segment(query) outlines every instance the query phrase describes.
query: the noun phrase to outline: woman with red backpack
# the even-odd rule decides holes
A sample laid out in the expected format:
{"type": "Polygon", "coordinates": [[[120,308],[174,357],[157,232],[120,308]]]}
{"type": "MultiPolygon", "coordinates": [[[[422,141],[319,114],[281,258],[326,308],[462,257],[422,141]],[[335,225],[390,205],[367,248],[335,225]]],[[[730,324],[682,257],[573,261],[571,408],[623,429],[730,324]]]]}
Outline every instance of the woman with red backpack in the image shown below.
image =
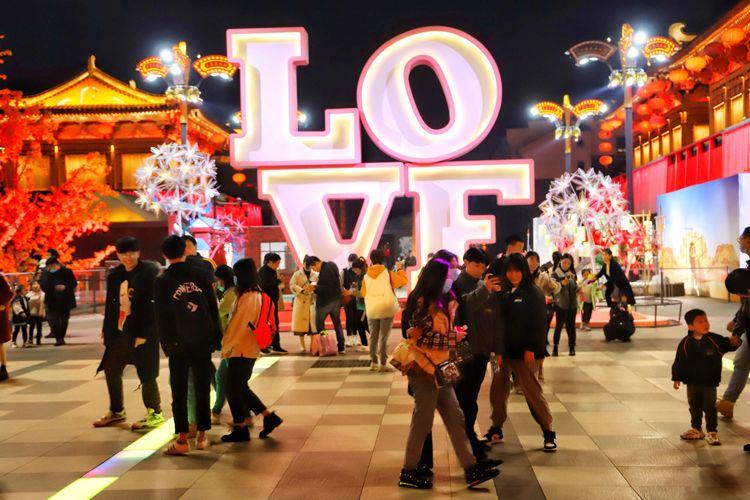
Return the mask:
{"type": "Polygon", "coordinates": [[[255,362],[260,356],[260,340],[263,344],[269,340],[256,338],[256,330],[261,331],[261,322],[272,320],[274,314],[263,314],[269,307],[269,299],[261,290],[260,279],[254,260],[247,257],[238,261],[233,267],[237,284],[237,300],[223,337],[222,348],[222,357],[228,360],[226,373],[227,397],[233,418],[233,431],[221,438],[223,442],[242,442],[249,441],[248,417],[251,411],[256,414],[264,416],[263,429],[260,433],[260,438],[265,438],[284,421],[273,412],[270,412],[248,385],[255,362]]]}

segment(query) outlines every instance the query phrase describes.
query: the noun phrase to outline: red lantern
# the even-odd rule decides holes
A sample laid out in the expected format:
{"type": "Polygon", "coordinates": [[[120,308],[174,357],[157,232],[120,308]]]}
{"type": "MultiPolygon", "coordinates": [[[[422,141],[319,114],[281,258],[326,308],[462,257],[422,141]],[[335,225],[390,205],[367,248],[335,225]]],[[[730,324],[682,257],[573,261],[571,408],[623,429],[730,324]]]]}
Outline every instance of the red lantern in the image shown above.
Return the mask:
{"type": "Polygon", "coordinates": [[[648,123],[651,129],[656,130],[661,128],[666,125],[666,121],[664,117],[658,115],[654,115],[649,119],[648,123]]]}
{"type": "Polygon", "coordinates": [[[725,48],[723,44],[719,42],[712,42],[704,47],[703,53],[707,56],[714,58],[721,56],[725,53],[725,48]]]}
{"type": "Polygon", "coordinates": [[[614,125],[613,120],[609,120],[604,122],[600,125],[601,130],[603,131],[610,132],[614,131],[617,127],[614,125]]]}
{"type": "Polygon", "coordinates": [[[669,80],[676,84],[680,84],[686,81],[689,77],[689,72],[685,69],[680,68],[669,71],[669,80]]]}
{"type": "Polygon", "coordinates": [[[600,152],[604,153],[608,153],[612,151],[613,147],[612,143],[607,142],[603,142],[599,144],[598,148],[600,152]]]}
{"type": "Polygon", "coordinates": [[[707,64],[705,57],[701,56],[694,56],[687,59],[685,63],[685,67],[690,71],[695,73],[699,72],[705,68],[707,64]]]}
{"type": "Polygon", "coordinates": [[[720,74],[727,74],[729,67],[729,58],[722,56],[713,59],[709,67],[713,72],[720,74]]]}
{"type": "Polygon", "coordinates": [[[648,101],[648,107],[655,112],[661,112],[665,110],[666,106],[666,102],[663,98],[659,97],[655,97],[648,101]]]}
{"type": "Polygon", "coordinates": [[[659,93],[664,92],[668,89],[669,85],[669,83],[665,80],[653,80],[650,84],[653,90],[653,93],[659,93]]]}
{"type": "Polygon", "coordinates": [[[647,104],[643,103],[645,104],[640,104],[636,106],[635,110],[637,114],[642,116],[646,116],[650,115],[652,111],[651,107],[647,104]]]}
{"type": "Polygon", "coordinates": [[[614,160],[613,160],[612,156],[606,155],[605,156],[601,156],[598,160],[599,164],[603,166],[603,167],[607,167],[612,164],[614,160]]]}
{"type": "Polygon", "coordinates": [[[615,113],[615,118],[619,120],[624,121],[626,116],[625,109],[623,108],[618,108],[615,113]]]}
{"type": "Polygon", "coordinates": [[[242,185],[247,179],[246,174],[245,174],[241,172],[237,172],[232,175],[232,181],[236,184],[238,185],[242,185]]]}
{"type": "Polygon", "coordinates": [[[612,137],[612,133],[610,131],[600,130],[598,134],[599,139],[605,140],[608,139],[612,137]]]}
{"type": "Polygon", "coordinates": [[[733,47],[739,45],[745,38],[745,32],[740,28],[731,28],[721,33],[721,39],[722,43],[728,47],[733,47]]]}
{"type": "Polygon", "coordinates": [[[652,93],[649,89],[648,85],[645,86],[640,88],[636,91],[636,95],[642,99],[647,99],[652,93]]]}
{"type": "Polygon", "coordinates": [[[747,59],[749,51],[747,45],[738,45],[733,47],[728,51],[727,55],[729,59],[733,62],[738,63],[743,63],[747,59]]]}
{"type": "Polygon", "coordinates": [[[638,122],[635,127],[637,131],[644,134],[649,132],[651,128],[648,120],[643,120],[639,122],[638,122]]]}
{"type": "Polygon", "coordinates": [[[220,145],[224,143],[225,142],[225,138],[223,135],[219,134],[213,134],[210,138],[210,142],[215,145],[220,145]]]}
{"type": "Polygon", "coordinates": [[[697,80],[702,84],[706,85],[710,84],[713,78],[713,74],[711,70],[707,68],[702,70],[696,75],[697,80]]]}

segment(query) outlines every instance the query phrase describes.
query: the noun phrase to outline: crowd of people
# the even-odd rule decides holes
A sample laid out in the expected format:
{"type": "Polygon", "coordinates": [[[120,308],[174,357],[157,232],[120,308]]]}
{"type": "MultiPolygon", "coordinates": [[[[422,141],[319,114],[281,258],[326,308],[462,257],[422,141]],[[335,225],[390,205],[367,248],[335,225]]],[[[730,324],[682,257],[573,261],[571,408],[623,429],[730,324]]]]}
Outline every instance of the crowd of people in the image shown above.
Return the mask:
{"type": "MultiPolygon", "coordinates": [[[[541,433],[542,451],[553,452],[558,448],[552,413],[543,393],[545,357],[559,356],[562,331],[566,332],[569,356],[575,356],[579,312],[581,330],[590,332],[593,312],[603,298],[610,309],[603,340],[629,342],[635,331],[633,312],[634,294],[625,274],[608,248],[601,251],[601,267],[597,272],[592,265],[577,273],[573,255],[557,253],[544,265],[535,251],[524,252],[523,240],[513,236],[507,239],[505,252],[492,259],[480,248],[470,247],[461,257],[443,248],[428,257],[402,308],[395,291],[407,283],[403,260],[389,268],[384,250],[374,249],[367,258],[351,254],[346,268],[308,255],[288,282],[292,295],[291,329],[303,354],[322,354],[323,335],[335,344],[333,353],[370,352],[370,371],[402,371],[415,404],[398,484],[421,489],[432,487],[432,427],[436,410],[440,414],[470,488],[495,477],[503,461],[488,456],[493,444],[503,443],[511,389],[523,395],[541,433]],[[489,371],[490,426],[483,436],[476,435],[479,393],[489,371]],[[389,335],[400,312],[402,339],[391,353],[388,349],[389,335]],[[342,307],[347,329],[342,329],[342,307]]],[[[122,375],[127,364],[135,364],[146,414],[130,426],[135,430],[156,428],[164,423],[158,379],[160,350],[167,355],[176,436],[164,452],[181,456],[191,451],[191,438],[199,451],[210,446],[206,431],[220,422],[226,401],[231,411],[231,431],[220,438],[224,442],[248,442],[254,417],[263,417],[262,439],[284,422],[268,408],[247,383],[260,356],[288,354],[281,344],[279,310],[283,305],[283,283],[278,271],[282,258],[274,253],[266,254],[260,267],[250,258],[242,258],[232,266],[215,264],[197,254],[196,239],[187,235],[167,237],[160,246],[168,267],[140,259],[140,244],[134,237],[121,237],[115,244],[119,264],[108,272],[102,333],[105,349],[99,368],[105,375],[110,409],[92,425],[102,427],[126,421],[122,375]],[[218,368],[211,362],[214,351],[222,353],[218,368]],[[211,387],[217,392],[214,404],[210,403],[211,387]]],[[[686,384],[692,427],[680,436],[685,440],[706,439],[711,446],[721,444],[717,431],[717,411],[729,417],[750,372],[746,327],[750,322],[750,266],[733,271],[726,280],[727,290],[742,297],[742,306],[727,329],[733,334],[728,338],[711,332],[707,313],[693,308],[684,315],[689,333],[678,344],[672,374],[675,390],[686,384]],[[723,353],[739,349],[731,382],[722,398],[716,401],[723,353]],[[704,415],[707,434],[701,430],[704,415]]],[[[75,305],[75,277],[51,252],[32,280],[29,292],[19,285],[13,290],[5,279],[0,280],[0,299],[8,328],[0,332],[16,345],[19,332],[25,345],[41,341],[41,322],[46,316],[57,345],[63,345],[70,311],[75,305]]],[[[750,227],[737,239],[744,252],[750,254],[750,227]]],[[[0,358],[0,377],[8,378],[4,349],[0,358]]]]}

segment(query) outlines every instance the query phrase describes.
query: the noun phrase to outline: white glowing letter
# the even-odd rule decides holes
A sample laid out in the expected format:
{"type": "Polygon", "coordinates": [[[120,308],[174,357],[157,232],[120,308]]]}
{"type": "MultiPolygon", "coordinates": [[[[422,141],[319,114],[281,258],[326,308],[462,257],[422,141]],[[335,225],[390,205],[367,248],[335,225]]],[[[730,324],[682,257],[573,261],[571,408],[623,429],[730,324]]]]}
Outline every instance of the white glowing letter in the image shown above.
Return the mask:
{"type": "Polygon", "coordinates": [[[382,150],[397,159],[417,163],[432,163],[457,157],[469,151],[482,141],[495,123],[501,104],[501,80],[497,66],[486,48],[470,35],[455,29],[444,27],[427,27],[407,32],[387,42],[374,53],[365,66],[359,80],[357,96],[364,126],[372,139],[382,150]],[[408,77],[413,68],[423,64],[432,69],[440,81],[449,108],[449,123],[441,129],[433,129],[424,122],[415,103],[408,77]]]}
{"type": "Polygon", "coordinates": [[[358,164],[361,160],[358,109],[325,110],[325,130],[321,132],[302,132],[298,130],[296,66],[307,64],[308,60],[307,32],[302,28],[276,28],[270,29],[227,30],[228,58],[239,66],[241,77],[242,132],[231,136],[230,143],[231,163],[236,167],[358,164]]]}
{"type": "MultiPolygon", "coordinates": [[[[455,251],[461,251],[476,243],[495,243],[495,217],[490,215],[469,216],[468,211],[468,198],[473,195],[495,195],[499,205],[517,205],[534,203],[534,173],[533,160],[497,161],[455,162],[429,166],[407,165],[408,194],[416,196],[416,218],[414,254],[418,259],[419,269],[427,262],[427,254],[443,248],[455,251]]],[[[411,277],[411,283],[416,283],[416,272],[411,277]]]]}
{"type": "Polygon", "coordinates": [[[259,174],[260,196],[269,200],[295,256],[299,264],[304,255],[315,255],[324,260],[331,260],[342,266],[346,264],[348,255],[353,252],[359,255],[367,255],[378,242],[394,199],[403,192],[402,172],[404,166],[400,163],[368,164],[351,168],[334,167],[326,168],[260,169],[259,174]],[[364,201],[352,238],[343,240],[327,203],[330,199],[360,199],[364,201]]]}

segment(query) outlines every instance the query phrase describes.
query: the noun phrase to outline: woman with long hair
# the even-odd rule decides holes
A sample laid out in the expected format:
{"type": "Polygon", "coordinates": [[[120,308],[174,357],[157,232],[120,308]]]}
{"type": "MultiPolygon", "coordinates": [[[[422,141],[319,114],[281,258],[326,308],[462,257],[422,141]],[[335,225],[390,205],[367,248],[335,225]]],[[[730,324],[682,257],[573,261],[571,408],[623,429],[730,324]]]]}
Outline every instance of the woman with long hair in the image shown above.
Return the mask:
{"type": "MultiPolygon", "coordinates": [[[[224,264],[217,267],[214,273],[215,279],[214,283],[219,299],[219,320],[222,334],[226,331],[232,311],[237,299],[234,270],[229,266],[224,264]]],[[[226,372],[228,364],[227,359],[222,358],[215,374],[215,385],[216,395],[214,404],[212,410],[212,424],[220,424],[220,415],[226,400],[226,372]]]]}
{"type": "Polygon", "coordinates": [[[267,437],[270,432],[281,424],[282,420],[274,412],[270,412],[248,385],[255,362],[260,357],[260,349],[252,325],[258,325],[263,301],[260,279],[254,260],[249,257],[238,261],[233,267],[237,285],[237,300],[223,338],[222,347],[222,358],[227,359],[226,379],[228,400],[233,419],[233,431],[221,438],[223,442],[236,442],[249,441],[248,418],[251,411],[264,417],[263,429],[260,433],[261,438],[267,437]]]}
{"type": "Polygon", "coordinates": [[[560,290],[553,295],[556,324],[553,337],[553,349],[552,356],[558,356],[558,347],[563,327],[565,327],[568,338],[569,354],[575,356],[576,334],[576,318],[578,306],[577,289],[578,291],[577,276],[572,255],[565,253],[551,273],[552,279],[560,284],[560,290]]]}
{"type": "Polygon", "coordinates": [[[603,265],[596,277],[598,279],[602,277],[606,278],[605,298],[608,306],[610,308],[618,304],[611,299],[615,292],[615,289],[619,290],[619,295],[625,295],[628,299],[628,304],[635,305],[635,300],[633,290],[623,270],[613,255],[612,251],[608,248],[602,249],[602,257],[603,265]]]}
{"type": "Polygon", "coordinates": [[[473,487],[498,475],[499,471],[492,468],[497,462],[478,463],[473,455],[464,427],[464,419],[452,385],[438,386],[436,375],[437,366],[449,360],[451,351],[455,351],[457,343],[462,336],[453,328],[453,318],[458,304],[450,288],[452,282],[448,280],[450,264],[442,259],[433,259],[427,263],[420,273],[416,286],[409,296],[403,315],[409,326],[408,334],[414,356],[408,364],[400,364],[399,368],[406,373],[416,401],[406,445],[404,463],[399,482],[400,486],[422,489],[432,488],[432,481],[428,471],[417,468],[426,436],[431,432],[436,408],[440,413],[459,461],[464,469],[467,486],[473,487]]]}
{"type": "Polygon", "coordinates": [[[312,267],[316,265],[320,262],[320,258],[313,256],[305,256],[303,260],[302,267],[295,272],[292,276],[289,283],[290,289],[294,297],[292,309],[292,328],[293,334],[299,338],[301,354],[306,352],[305,337],[317,333],[315,327],[315,288],[313,284],[316,280],[315,273],[312,267]]]}
{"type": "MultiPolygon", "coordinates": [[[[501,271],[504,278],[502,282],[500,295],[504,336],[502,344],[497,354],[495,372],[490,390],[492,428],[488,431],[488,436],[496,436],[501,443],[503,436],[502,427],[507,417],[507,406],[510,389],[510,378],[513,373],[516,382],[521,388],[532,415],[543,431],[544,451],[554,451],[556,447],[556,435],[552,428],[552,416],[548,405],[543,395],[541,384],[536,376],[538,365],[545,356],[546,346],[546,311],[544,297],[540,289],[535,285],[526,259],[520,254],[511,254],[505,260],[501,271]]],[[[488,273],[495,273],[492,265],[488,273]]]]}

